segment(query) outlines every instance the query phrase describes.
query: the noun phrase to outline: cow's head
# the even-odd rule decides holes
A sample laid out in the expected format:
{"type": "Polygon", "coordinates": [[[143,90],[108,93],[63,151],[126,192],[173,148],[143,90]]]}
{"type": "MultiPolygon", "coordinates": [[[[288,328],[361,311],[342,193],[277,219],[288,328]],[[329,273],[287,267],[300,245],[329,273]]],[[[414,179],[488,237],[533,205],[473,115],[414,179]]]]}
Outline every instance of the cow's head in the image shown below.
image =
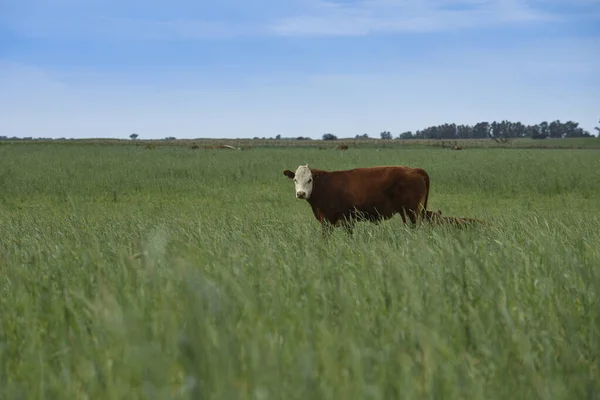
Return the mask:
{"type": "Polygon", "coordinates": [[[313,185],[313,177],[312,173],[307,164],[303,166],[302,165],[298,167],[295,173],[289,170],[283,171],[284,175],[293,180],[295,184],[296,194],[296,198],[301,199],[309,200],[312,193],[313,185]]]}

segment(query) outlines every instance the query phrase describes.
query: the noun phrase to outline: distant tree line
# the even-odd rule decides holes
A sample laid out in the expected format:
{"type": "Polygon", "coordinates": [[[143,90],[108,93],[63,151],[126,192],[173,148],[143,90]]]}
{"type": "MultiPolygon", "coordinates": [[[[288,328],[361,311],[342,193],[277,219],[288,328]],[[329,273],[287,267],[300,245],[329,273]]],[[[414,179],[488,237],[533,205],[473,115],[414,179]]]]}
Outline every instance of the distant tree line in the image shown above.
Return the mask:
{"type": "Polygon", "coordinates": [[[39,138],[29,137],[24,137],[22,138],[14,136],[12,137],[4,136],[0,136],[0,141],[5,140],[18,141],[16,140],[29,141],[35,141],[33,140],[42,141],[61,141],[74,140],[76,139],[59,138],[55,139],[53,138],[37,137],[39,138]]]}
{"type": "MultiPolygon", "coordinates": [[[[511,139],[522,138],[542,139],[553,138],[594,137],[592,134],[580,127],[578,122],[569,121],[565,122],[558,120],[549,123],[545,121],[534,125],[526,125],[520,122],[513,122],[505,120],[499,122],[480,122],[474,125],[459,125],[446,123],[442,125],[433,126],[413,132],[407,131],[400,133],[396,139],[481,139],[490,138],[499,142],[504,142],[511,139]]],[[[379,134],[381,139],[388,140],[394,138],[389,131],[384,131],[379,134]]],[[[337,140],[336,136],[331,133],[327,133],[322,136],[322,140],[337,140]]],[[[369,139],[368,134],[356,135],[354,139],[369,139]]],[[[600,126],[595,129],[600,137],[600,126]]]]}

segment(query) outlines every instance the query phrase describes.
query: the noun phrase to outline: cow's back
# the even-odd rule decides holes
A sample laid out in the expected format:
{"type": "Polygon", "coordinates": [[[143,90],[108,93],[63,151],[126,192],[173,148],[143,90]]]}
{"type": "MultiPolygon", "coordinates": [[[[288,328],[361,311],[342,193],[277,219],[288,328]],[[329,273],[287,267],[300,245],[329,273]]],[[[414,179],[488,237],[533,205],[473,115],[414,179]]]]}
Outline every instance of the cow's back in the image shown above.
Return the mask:
{"type": "Polygon", "coordinates": [[[334,171],[328,172],[328,180],[329,201],[342,211],[354,208],[368,216],[374,213],[389,216],[403,207],[411,208],[417,207],[427,193],[425,180],[426,172],[422,169],[398,166],[385,166],[381,167],[361,168],[344,171],[334,171]]]}
{"type": "Polygon", "coordinates": [[[381,193],[385,193],[394,187],[403,186],[407,188],[419,188],[425,185],[427,174],[423,169],[398,166],[399,167],[376,167],[350,170],[346,171],[337,171],[334,173],[340,173],[340,180],[348,187],[349,191],[356,192],[361,192],[372,196],[381,193]]]}

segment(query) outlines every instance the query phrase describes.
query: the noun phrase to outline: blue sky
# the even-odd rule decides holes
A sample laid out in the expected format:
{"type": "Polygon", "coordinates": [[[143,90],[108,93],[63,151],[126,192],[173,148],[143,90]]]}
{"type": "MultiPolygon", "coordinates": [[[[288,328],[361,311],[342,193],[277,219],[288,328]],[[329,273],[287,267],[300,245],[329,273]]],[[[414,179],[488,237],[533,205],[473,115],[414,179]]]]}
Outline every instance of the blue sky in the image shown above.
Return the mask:
{"type": "Polygon", "coordinates": [[[600,0],[224,0],[218,1],[89,0],[0,0],[0,136],[127,138],[133,131],[143,138],[249,137],[304,136],[319,138],[327,131],[343,137],[366,133],[376,138],[383,129],[395,135],[447,122],[466,124],[505,119],[531,124],[558,119],[575,121],[592,134],[600,116],[600,0]]]}

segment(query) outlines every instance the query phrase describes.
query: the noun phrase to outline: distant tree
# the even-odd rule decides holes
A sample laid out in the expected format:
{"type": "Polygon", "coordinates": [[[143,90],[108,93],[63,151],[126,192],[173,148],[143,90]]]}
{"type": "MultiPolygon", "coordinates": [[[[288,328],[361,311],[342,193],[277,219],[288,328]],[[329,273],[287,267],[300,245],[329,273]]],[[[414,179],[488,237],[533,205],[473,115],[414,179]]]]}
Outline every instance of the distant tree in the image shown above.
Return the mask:
{"type": "Polygon", "coordinates": [[[281,140],[281,135],[279,134],[277,135],[276,135],[275,139],[277,140],[281,140]]]}
{"type": "Polygon", "coordinates": [[[520,138],[525,137],[526,126],[524,125],[520,122],[515,122],[517,123],[510,123],[509,128],[508,126],[509,133],[509,137],[520,138]]]}
{"type": "Polygon", "coordinates": [[[533,127],[532,138],[535,139],[544,139],[548,137],[549,137],[548,122],[544,121],[533,127]]]}
{"type": "Polygon", "coordinates": [[[588,137],[592,136],[591,134],[579,126],[579,123],[572,121],[567,121],[567,122],[563,124],[563,137],[588,137]]]}
{"type": "Polygon", "coordinates": [[[473,138],[487,138],[490,130],[490,124],[487,122],[480,122],[476,124],[475,125],[472,130],[473,134],[473,138]]]}
{"type": "Polygon", "coordinates": [[[434,138],[441,139],[452,139],[456,138],[457,133],[457,129],[456,124],[451,124],[445,123],[445,124],[438,126],[436,131],[436,137],[434,138]]]}
{"type": "Polygon", "coordinates": [[[563,125],[560,121],[561,120],[555,120],[557,121],[553,121],[548,125],[549,135],[552,138],[560,138],[564,136],[564,132],[563,125]]]}
{"type": "Polygon", "coordinates": [[[330,133],[327,133],[322,136],[322,140],[337,140],[337,137],[334,135],[330,133]]]}
{"type": "MultiPolygon", "coordinates": [[[[600,138],[600,126],[594,128],[598,133],[597,137],[600,138]]],[[[600,118],[598,122],[600,125],[600,118]]]]}
{"type": "Polygon", "coordinates": [[[135,140],[137,139],[139,135],[135,133],[132,133],[129,137],[132,139],[130,140],[135,140]]]}
{"type": "Polygon", "coordinates": [[[171,140],[176,140],[176,138],[172,136],[168,136],[170,137],[166,137],[164,140],[170,141],[171,140]]]}
{"type": "Polygon", "coordinates": [[[473,138],[474,134],[473,131],[473,127],[468,125],[457,125],[456,128],[456,138],[465,139],[473,138]]]}
{"type": "Polygon", "coordinates": [[[504,120],[505,121],[497,122],[495,121],[490,124],[490,128],[488,132],[488,136],[493,140],[498,143],[507,143],[510,139],[514,138],[514,131],[511,122],[504,120]]]}
{"type": "Polygon", "coordinates": [[[523,136],[529,138],[535,138],[536,134],[537,136],[538,129],[538,125],[527,125],[526,127],[525,125],[523,136]]]}
{"type": "Polygon", "coordinates": [[[392,139],[392,134],[388,131],[384,131],[380,133],[380,135],[381,139],[385,140],[389,140],[392,139]]]}
{"type": "Polygon", "coordinates": [[[592,136],[591,134],[579,126],[579,123],[572,121],[568,121],[563,123],[559,120],[555,120],[548,124],[544,122],[540,126],[544,133],[544,137],[557,138],[588,137],[592,136]]]}
{"type": "Polygon", "coordinates": [[[398,139],[410,139],[414,138],[413,133],[410,131],[404,131],[406,132],[402,132],[398,137],[398,139]]]}
{"type": "Polygon", "coordinates": [[[368,139],[369,137],[367,133],[363,133],[365,134],[359,135],[357,134],[355,137],[355,139],[368,139]]]}

